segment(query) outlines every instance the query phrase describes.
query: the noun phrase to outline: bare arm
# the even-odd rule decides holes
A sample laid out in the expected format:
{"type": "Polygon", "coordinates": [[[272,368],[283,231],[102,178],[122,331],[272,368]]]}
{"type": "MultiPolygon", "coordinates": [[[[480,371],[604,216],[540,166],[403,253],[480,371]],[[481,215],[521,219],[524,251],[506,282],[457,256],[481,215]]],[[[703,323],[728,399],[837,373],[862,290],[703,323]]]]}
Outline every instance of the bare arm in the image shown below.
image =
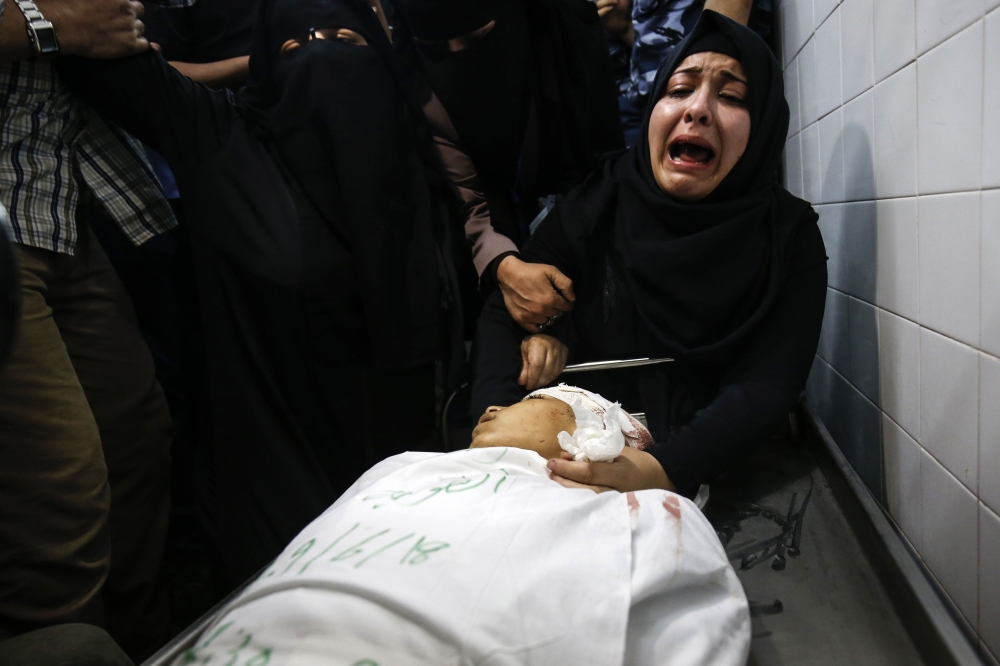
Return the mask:
{"type": "MultiPolygon", "coordinates": [[[[60,53],[101,59],[114,58],[140,53],[148,49],[148,42],[142,35],[144,27],[139,19],[144,11],[141,3],[128,0],[36,0],[36,4],[42,13],[53,25],[60,44],[60,53]]],[[[0,22],[0,62],[5,62],[26,59],[33,55],[28,38],[23,12],[12,2],[7,2],[3,18],[0,22]]]]}
{"type": "Polygon", "coordinates": [[[195,81],[213,89],[220,89],[225,88],[236,89],[245,84],[249,74],[249,56],[242,56],[210,63],[191,63],[175,61],[170,61],[170,65],[180,73],[195,81]]]}
{"type": "Polygon", "coordinates": [[[752,7],[752,0],[706,0],[704,9],[715,11],[731,19],[744,25],[748,23],[752,7]]]}

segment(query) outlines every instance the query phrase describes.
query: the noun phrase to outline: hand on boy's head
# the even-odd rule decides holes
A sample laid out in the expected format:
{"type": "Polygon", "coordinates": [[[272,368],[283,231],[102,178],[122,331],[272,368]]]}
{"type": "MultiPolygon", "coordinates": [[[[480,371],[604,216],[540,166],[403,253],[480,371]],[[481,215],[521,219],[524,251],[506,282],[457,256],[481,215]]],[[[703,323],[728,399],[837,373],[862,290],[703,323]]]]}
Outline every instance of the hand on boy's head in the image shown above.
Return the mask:
{"type": "Polygon", "coordinates": [[[597,492],[612,490],[623,492],[651,489],[663,489],[676,492],[676,489],[658,461],[649,453],[626,447],[613,462],[597,462],[591,463],[574,461],[570,455],[564,453],[557,457],[553,456],[548,463],[551,478],[562,485],[571,488],[587,488],[597,492]]]}
{"type": "Polygon", "coordinates": [[[564,371],[568,355],[568,348],[559,340],[551,336],[539,334],[526,337],[521,345],[522,359],[522,369],[517,382],[529,392],[552,383],[564,371]]]}
{"type": "Polygon", "coordinates": [[[575,432],[576,424],[572,409],[563,401],[547,396],[539,396],[508,407],[489,407],[482,416],[472,434],[473,439],[470,448],[511,447],[532,450],[547,458],[558,456],[562,450],[558,443],[557,436],[559,432],[565,431],[571,434],[575,432]]]}

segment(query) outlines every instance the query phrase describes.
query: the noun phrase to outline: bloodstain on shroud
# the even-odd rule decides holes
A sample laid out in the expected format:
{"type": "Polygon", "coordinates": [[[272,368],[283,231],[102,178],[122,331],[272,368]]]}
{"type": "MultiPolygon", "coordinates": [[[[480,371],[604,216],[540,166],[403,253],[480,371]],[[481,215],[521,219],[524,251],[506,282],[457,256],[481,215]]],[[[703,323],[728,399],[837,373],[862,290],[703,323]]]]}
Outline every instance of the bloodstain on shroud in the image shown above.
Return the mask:
{"type": "Polygon", "coordinates": [[[681,521],[681,512],[679,499],[675,495],[670,495],[664,499],[663,506],[667,512],[677,520],[681,521]]]}
{"type": "Polygon", "coordinates": [[[639,509],[639,503],[636,497],[634,492],[628,492],[626,495],[629,509],[629,513],[634,516],[638,513],[639,509]]]}

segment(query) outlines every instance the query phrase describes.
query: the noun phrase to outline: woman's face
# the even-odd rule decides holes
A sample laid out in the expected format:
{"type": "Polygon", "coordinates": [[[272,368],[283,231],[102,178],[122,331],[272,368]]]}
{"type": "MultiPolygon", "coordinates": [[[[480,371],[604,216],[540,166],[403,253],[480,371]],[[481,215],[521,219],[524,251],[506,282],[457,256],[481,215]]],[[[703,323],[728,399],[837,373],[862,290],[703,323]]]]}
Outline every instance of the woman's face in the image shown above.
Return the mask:
{"type": "Polygon", "coordinates": [[[314,39],[319,40],[336,40],[360,46],[367,46],[368,44],[364,37],[352,30],[344,28],[328,28],[324,29],[311,31],[309,33],[298,38],[287,40],[282,46],[280,51],[283,55],[295,51],[314,39]]]}
{"type": "Polygon", "coordinates": [[[670,77],[665,94],[654,106],[650,119],[648,133],[651,165],[659,187],[679,201],[697,202],[710,194],[733,168],[745,151],[750,133],[750,117],[747,105],[748,87],[740,62],[731,57],[713,52],[702,52],[686,57],[670,77]]]}
{"type": "Polygon", "coordinates": [[[562,450],[558,443],[557,434],[562,431],[574,434],[576,427],[574,413],[568,404],[558,399],[542,395],[519,402],[509,407],[491,407],[486,410],[472,434],[471,448],[502,447],[512,447],[531,450],[546,458],[558,458],[562,450]]]}

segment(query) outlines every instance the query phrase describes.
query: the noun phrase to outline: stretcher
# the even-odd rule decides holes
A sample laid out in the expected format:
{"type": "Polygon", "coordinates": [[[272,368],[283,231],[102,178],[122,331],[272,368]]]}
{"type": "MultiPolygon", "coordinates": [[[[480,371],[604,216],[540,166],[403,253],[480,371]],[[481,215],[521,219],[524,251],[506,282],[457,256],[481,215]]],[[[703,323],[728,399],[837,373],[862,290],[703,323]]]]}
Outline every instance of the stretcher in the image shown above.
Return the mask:
{"type": "MultiPolygon", "coordinates": [[[[967,634],[956,608],[930,576],[901,533],[856,474],[804,398],[783,432],[764,445],[739,471],[714,481],[705,511],[723,544],[750,602],[752,637],[749,664],[756,666],[795,665],[821,666],[849,664],[969,666],[982,664],[974,644],[974,636],[967,634]]],[[[144,666],[166,666],[177,662],[233,598],[237,597],[255,576],[200,618],[147,661],[144,666]]],[[[618,370],[650,363],[649,358],[591,364],[589,369],[618,370]]],[[[455,397],[453,393],[443,406],[442,424],[447,425],[447,412],[455,397]]],[[[572,366],[566,371],[587,372],[588,367],[572,366]]],[[[453,434],[468,436],[468,429],[453,434]]]]}

